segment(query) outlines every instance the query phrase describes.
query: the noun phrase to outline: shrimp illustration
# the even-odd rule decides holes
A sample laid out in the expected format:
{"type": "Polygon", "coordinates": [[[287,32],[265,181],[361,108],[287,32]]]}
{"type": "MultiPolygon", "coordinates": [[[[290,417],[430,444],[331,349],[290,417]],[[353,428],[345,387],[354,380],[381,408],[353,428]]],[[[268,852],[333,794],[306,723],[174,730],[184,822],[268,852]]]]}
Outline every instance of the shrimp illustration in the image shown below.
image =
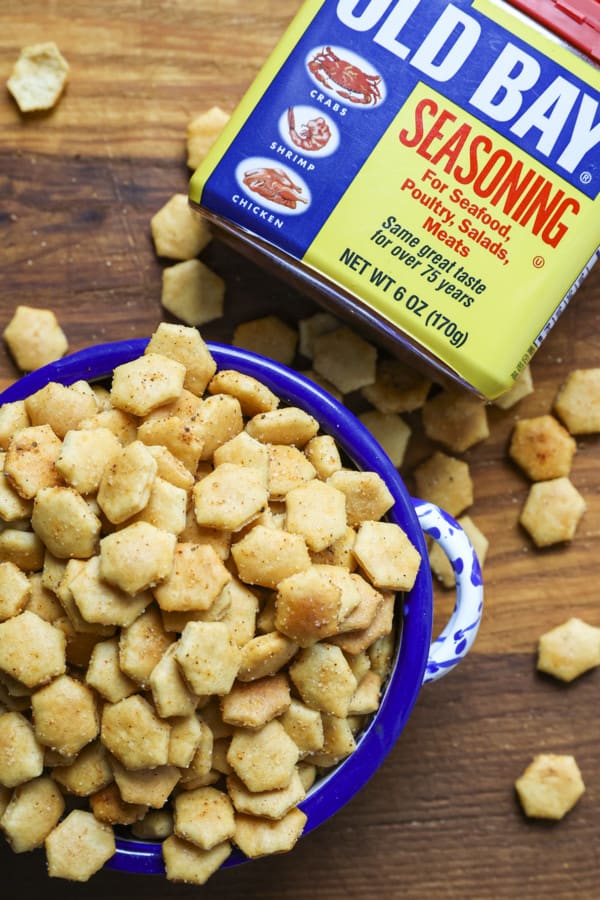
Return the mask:
{"type": "Polygon", "coordinates": [[[293,107],[289,107],[287,115],[290,138],[295,145],[304,150],[311,151],[317,151],[325,147],[331,137],[331,132],[325,120],[321,115],[300,124],[296,130],[295,116],[293,107]]]}

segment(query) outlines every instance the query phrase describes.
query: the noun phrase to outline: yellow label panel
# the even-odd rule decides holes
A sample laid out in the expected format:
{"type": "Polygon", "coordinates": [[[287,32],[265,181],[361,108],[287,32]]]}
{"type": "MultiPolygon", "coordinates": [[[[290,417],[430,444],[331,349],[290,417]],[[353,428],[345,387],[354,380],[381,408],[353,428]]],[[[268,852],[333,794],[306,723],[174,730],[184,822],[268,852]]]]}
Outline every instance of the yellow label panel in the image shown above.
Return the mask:
{"type": "Polygon", "coordinates": [[[566,293],[573,279],[558,261],[573,252],[591,255],[595,251],[594,229],[585,223],[597,214],[591,201],[538,162],[426,85],[418,84],[307,251],[305,261],[351,289],[391,321],[410,332],[420,342],[491,397],[506,387],[525,355],[518,347],[529,347],[545,323],[543,297],[566,293]],[[520,334],[515,357],[514,330],[520,334]]]}

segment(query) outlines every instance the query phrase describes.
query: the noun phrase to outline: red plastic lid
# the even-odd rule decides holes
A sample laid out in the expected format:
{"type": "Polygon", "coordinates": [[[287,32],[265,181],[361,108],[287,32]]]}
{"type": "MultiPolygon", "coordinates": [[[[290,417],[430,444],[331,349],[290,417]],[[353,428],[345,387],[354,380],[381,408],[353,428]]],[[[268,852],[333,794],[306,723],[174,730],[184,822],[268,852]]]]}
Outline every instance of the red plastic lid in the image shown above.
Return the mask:
{"type": "Polygon", "coordinates": [[[595,62],[600,62],[600,0],[509,0],[510,3],[531,17],[536,19],[550,30],[592,58],[595,62]]]}

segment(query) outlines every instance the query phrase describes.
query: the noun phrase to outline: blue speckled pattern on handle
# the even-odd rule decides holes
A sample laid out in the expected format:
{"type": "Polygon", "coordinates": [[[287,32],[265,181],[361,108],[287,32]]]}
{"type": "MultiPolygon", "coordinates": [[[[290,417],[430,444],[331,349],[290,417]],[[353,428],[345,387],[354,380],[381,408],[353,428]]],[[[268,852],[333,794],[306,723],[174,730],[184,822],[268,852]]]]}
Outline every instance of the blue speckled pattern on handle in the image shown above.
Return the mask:
{"type": "Polygon", "coordinates": [[[469,651],[477,634],[483,610],[483,588],[481,568],[474,549],[465,532],[452,516],[432,503],[414,499],[413,503],[422,528],[446,553],[454,570],[456,582],[456,602],[449,621],[439,636],[432,642],[423,680],[423,685],[437,680],[453,669],[469,651]]]}

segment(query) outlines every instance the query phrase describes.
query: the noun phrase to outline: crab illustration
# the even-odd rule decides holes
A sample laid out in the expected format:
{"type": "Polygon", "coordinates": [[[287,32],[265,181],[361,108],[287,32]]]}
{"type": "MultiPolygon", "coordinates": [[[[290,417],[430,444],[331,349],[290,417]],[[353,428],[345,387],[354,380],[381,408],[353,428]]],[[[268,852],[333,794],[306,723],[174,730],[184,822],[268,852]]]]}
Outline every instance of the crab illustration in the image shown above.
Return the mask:
{"type": "Polygon", "coordinates": [[[283,170],[265,167],[260,167],[244,173],[243,182],[249,189],[272,202],[295,210],[298,202],[306,204],[308,201],[300,196],[302,188],[295,184],[283,170]]]}
{"type": "Polygon", "coordinates": [[[353,64],[340,58],[329,46],[315,54],[308,64],[309,71],[321,84],[341,97],[355,104],[367,105],[371,104],[376,105],[381,98],[380,85],[381,79],[380,75],[372,75],[365,72],[353,64]]]}

